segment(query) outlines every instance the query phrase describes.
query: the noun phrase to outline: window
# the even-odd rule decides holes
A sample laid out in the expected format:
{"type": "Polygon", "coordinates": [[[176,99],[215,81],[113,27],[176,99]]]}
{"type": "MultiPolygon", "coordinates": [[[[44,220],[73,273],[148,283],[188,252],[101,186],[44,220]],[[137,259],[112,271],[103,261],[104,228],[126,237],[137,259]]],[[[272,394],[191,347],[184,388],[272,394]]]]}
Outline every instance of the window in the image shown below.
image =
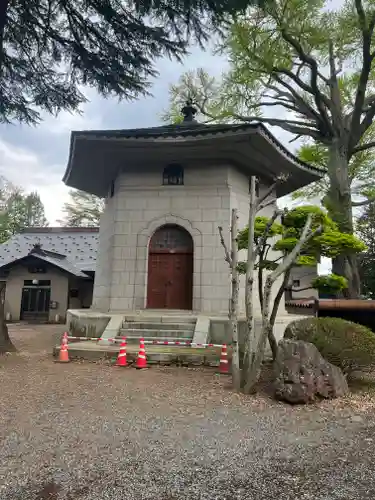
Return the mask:
{"type": "Polygon", "coordinates": [[[46,273],[46,267],[44,266],[38,265],[40,266],[32,266],[28,267],[28,272],[34,274],[42,273],[46,273]]]}
{"type": "Polygon", "coordinates": [[[34,279],[36,280],[24,280],[24,287],[48,287],[51,285],[51,281],[49,280],[40,280],[34,279]]]}
{"type": "Polygon", "coordinates": [[[193,248],[193,242],[191,237],[189,233],[181,227],[172,225],[167,225],[158,229],[154,234],[151,239],[150,244],[150,252],[156,252],[170,250],[179,250],[188,253],[192,252],[193,248]]]}
{"type": "Polygon", "coordinates": [[[79,290],[77,289],[70,289],[69,292],[69,298],[78,298],[79,296],[79,290]]]}
{"type": "Polygon", "coordinates": [[[175,164],[168,166],[164,168],[163,175],[163,185],[183,185],[184,183],[184,171],[182,167],[182,166],[175,164]]]}
{"type": "Polygon", "coordinates": [[[293,280],[292,286],[295,288],[301,287],[300,286],[300,280],[293,280]]]}

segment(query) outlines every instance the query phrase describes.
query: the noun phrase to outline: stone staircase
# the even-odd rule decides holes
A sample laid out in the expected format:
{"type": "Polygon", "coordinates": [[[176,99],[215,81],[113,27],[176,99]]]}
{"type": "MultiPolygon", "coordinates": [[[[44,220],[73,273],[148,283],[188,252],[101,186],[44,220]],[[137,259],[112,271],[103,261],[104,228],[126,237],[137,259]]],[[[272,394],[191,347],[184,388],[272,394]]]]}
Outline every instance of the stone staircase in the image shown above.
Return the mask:
{"type": "Polygon", "coordinates": [[[177,316],[169,316],[149,317],[145,316],[139,317],[126,317],[116,339],[119,340],[125,336],[128,344],[139,343],[139,339],[143,338],[148,341],[163,342],[185,342],[193,340],[194,332],[197,319],[188,315],[188,317],[175,315],[177,316]]]}

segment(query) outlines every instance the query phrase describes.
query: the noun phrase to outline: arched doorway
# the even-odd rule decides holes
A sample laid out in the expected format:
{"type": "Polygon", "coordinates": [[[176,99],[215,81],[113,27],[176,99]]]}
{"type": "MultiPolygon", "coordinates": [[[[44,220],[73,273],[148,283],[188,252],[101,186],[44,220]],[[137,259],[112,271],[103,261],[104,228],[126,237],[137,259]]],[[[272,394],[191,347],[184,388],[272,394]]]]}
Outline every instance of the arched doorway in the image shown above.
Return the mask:
{"type": "Polygon", "coordinates": [[[181,309],[192,310],[193,267],[193,241],[191,236],[186,230],[179,226],[175,225],[164,225],[157,230],[151,238],[149,245],[148,272],[147,303],[147,308],[162,309],[181,309]]]}

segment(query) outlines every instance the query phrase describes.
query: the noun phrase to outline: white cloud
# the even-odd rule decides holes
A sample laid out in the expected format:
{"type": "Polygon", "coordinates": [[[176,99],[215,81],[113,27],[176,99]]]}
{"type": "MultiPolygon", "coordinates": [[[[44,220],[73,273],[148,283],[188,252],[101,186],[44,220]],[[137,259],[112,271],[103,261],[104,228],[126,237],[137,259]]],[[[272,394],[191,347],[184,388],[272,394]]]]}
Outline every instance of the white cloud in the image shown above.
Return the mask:
{"type": "Polygon", "coordinates": [[[61,209],[62,205],[68,198],[68,188],[61,181],[60,168],[53,166],[49,169],[43,164],[38,155],[20,147],[11,146],[5,142],[0,140],[0,174],[8,179],[13,183],[21,187],[27,192],[34,191],[38,191],[46,209],[46,215],[50,223],[53,224],[61,217],[61,209]]]}

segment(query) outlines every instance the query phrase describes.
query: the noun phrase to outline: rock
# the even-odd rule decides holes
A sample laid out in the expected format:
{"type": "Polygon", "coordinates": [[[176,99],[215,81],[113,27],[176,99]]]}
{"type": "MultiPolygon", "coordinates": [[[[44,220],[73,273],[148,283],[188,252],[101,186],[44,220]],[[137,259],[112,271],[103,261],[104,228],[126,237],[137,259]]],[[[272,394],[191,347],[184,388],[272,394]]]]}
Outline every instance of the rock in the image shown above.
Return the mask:
{"type": "Polygon", "coordinates": [[[301,341],[287,340],[283,340],[279,342],[279,350],[277,358],[275,362],[275,383],[274,387],[276,399],[288,402],[292,404],[311,403],[323,399],[331,399],[343,396],[349,392],[347,381],[340,368],[331,364],[323,358],[317,349],[313,344],[301,341]]]}

